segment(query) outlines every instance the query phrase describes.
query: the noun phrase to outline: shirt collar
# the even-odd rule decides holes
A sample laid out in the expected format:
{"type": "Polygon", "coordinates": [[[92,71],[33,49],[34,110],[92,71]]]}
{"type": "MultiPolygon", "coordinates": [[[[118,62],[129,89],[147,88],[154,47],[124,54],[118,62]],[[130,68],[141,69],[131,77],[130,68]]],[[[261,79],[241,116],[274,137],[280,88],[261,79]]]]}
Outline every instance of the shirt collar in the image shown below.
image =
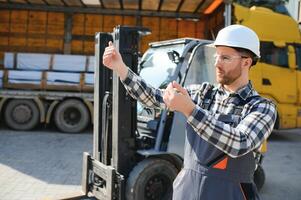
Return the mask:
{"type": "MultiPolygon", "coordinates": [[[[230,93],[230,95],[235,94],[236,94],[242,98],[244,100],[245,100],[250,96],[252,95],[253,87],[251,81],[249,81],[248,84],[237,90],[236,92],[230,93]]],[[[226,93],[225,89],[220,83],[217,88],[219,93],[225,95],[226,93]]]]}

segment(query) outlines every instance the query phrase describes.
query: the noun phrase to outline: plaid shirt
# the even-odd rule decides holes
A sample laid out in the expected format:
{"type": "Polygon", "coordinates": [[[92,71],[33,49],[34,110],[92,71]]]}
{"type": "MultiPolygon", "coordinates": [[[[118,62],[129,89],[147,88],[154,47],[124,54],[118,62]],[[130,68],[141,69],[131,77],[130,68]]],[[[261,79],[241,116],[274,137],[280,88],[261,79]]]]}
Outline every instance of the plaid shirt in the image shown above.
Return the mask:
{"type": "MultiPolygon", "coordinates": [[[[276,118],[276,108],[274,103],[267,99],[260,97],[256,91],[252,87],[251,82],[234,93],[227,93],[222,86],[215,87],[207,82],[201,85],[192,85],[186,88],[196,106],[192,113],[187,119],[188,123],[201,138],[210,143],[233,158],[241,156],[259,148],[264,140],[267,139],[272,131],[276,118]],[[224,115],[229,115],[237,121],[237,123],[228,123],[222,120],[224,115]],[[204,95],[211,89],[216,91],[213,99],[209,98],[204,95]],[[202,105],[208,101],[212,102],[209,110],[202,108],[202,105]]],[[[153,88],[130,70],[123,83],[130,95],[148,107],[158,107],[166,109],[163,99],[163,90],[153,88]]]]}

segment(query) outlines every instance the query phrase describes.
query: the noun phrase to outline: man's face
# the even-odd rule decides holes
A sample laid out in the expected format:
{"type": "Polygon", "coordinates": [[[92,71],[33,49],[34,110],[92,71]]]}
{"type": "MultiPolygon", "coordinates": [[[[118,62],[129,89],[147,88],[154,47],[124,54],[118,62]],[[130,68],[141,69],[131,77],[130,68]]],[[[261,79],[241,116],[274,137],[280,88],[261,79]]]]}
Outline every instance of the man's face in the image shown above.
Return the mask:
{"type": "Polygon", "coordinates": [[[230,85],[240,77],[242,73],[242,67],[243,67],[242,63],[244,59],[235,49],[228,47],[223,46],[219,46],[217,47],[216,48],[215,62],[216,72],[216,78],[217,82],[223,85],[230,85]]]}

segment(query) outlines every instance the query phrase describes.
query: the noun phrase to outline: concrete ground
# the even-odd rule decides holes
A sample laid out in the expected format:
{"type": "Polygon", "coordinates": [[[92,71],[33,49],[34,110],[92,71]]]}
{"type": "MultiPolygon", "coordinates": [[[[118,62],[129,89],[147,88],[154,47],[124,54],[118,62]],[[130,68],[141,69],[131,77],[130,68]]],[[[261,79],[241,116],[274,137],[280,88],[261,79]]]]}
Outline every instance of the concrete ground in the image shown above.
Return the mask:
{"type": "MultiPolygon", "coordinates": [[[[48,199],[45,197],[51,197],[69,194],[80,191],[82,160],[82,151],[92,152],[93,137],[91,131],[81,134],[64,134],[51,131],[46,131],[18,132],[0,129],[0,200],[35,200],[48,199]]],[[[301,180],[301,163],[300,159],[301,151],[301,129],[298,130],[282,131],[274,132],[269,140],[267,153],[263,164],[266,174],[266,182],[261,192],[262,200],[301,200],[301,180]]]]}
{"type": "Polygon", "coordinates": [[[92,143],[93,137],[91,133],[77,134],[64,134],[60,133],[43,131],[23,132],[19,132],[4,130],[0,130],[0,200],[35,200],[48,199],[45,197],[55,197],[80,191],[82,163],[82,153],[85,151],[92,152],[92,143]]]}
{"type": "Polygon", "coordinates": [[[263,164],[264,169],[266,174],[266,182],[261,191],[261,196],[263,200],[301,200],[301,161],[300,157],[301,153],[301,129],[296,129],[294,130],[290,130],[274,131],[270,137],[268,141],[268,151],[264,159],[263,164]]]}

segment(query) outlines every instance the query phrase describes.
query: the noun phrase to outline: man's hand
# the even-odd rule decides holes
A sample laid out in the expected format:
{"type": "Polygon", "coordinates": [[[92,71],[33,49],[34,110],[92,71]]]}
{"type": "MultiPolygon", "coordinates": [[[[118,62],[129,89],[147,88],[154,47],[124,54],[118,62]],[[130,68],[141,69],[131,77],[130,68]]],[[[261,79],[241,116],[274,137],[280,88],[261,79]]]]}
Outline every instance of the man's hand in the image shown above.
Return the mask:
{"type": "Polygon", "coordinates": [[[190,116],[190,115],[195,107],[195,105],[193,101],[191,99],[188,93],[184,88],[174,81],[173,82],[169,84],[165,90],[163,97],[163,99],[167,107],[171,110],[173,110],[181,112],[187,117],[190,116]]]}
{"type": "Polygon", "coordinates": [[[128,69],[124,63],[120,54],[115,48],[113,45],[113,44],[110,40],[108,48],[106,46],[103,56],[103,64],[108,68],[116,72],[119,76],[121,80],[124,80],[126,78],[128,71],[128,69]]]}

